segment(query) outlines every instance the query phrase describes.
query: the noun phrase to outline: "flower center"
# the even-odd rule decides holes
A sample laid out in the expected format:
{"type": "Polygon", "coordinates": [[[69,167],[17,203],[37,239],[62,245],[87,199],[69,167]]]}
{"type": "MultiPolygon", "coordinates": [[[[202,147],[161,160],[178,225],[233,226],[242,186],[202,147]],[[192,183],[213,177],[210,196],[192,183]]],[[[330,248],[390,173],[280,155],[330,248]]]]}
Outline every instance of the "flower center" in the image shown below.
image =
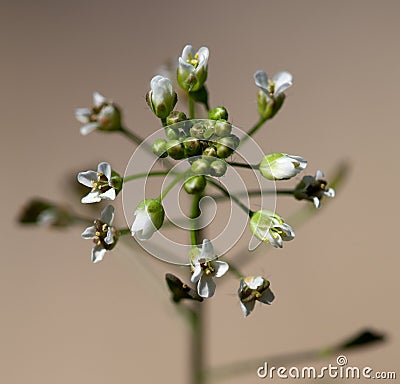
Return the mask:
{"type": "Polygon", "coordinates": [[[103,242],[106,236],[107,236],[108,228],[109,228],[108,224],[104,223],[103,222],[99,220],[95,220],[94,224],[96,231],[95,233],[96,237],[93,241],[97,244],[103,244],[103,242]]]}
{"type": "Polygon", "coordinates": [[[103,193],[110,189],[111,188],[108,183],[108,179],[107,178],[103,173],[99,172],[97,175],[97,180],[92,182],[93,187],[92,188],[92,192],[99,191],[103,193]]]}
{"type": "Polygon", "coordinates": [[[213,274],[215,271],[215,269],[214,269],[209,261],[201,260],[200,263],[203,273],[208,276],[213,274]]]}
{"type": "Polygon", "coordinates": [[[194,56],[190,53],[189,52],[187,62],[193,66],[195,68],[197,68],[199,64],[198,54],[197,52],[194,56]]]}
{"type": "Polygon", "coordinates": [[[268,81],[269,85],[268,90],[271,95],[273,95],[275,91],[275,83],[273,81],[269,80],[268,81]]]}

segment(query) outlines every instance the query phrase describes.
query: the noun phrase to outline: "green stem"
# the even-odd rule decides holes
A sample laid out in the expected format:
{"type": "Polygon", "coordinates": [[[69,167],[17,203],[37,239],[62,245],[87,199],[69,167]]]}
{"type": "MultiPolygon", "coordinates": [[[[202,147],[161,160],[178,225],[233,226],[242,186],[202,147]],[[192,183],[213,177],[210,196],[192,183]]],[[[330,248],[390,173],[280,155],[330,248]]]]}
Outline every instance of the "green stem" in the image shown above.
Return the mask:
{"type": "Polygon", "coordinates": [[[251,217],[254,213],[253,211],[244,204],[235,196],[230,194],[228,190],[224,187],[216,182],[211,178],[207,177],[207,181],[222,192],[226,197],[231,199],[247,214],[251,217]]]}
{"type": "Polygon", "coordinates": [[[124,177],[123,180],[126,184],[126,182],[134,180],[145,177],[160,176],[165,176],[172,172],[166,171],[154,171],[152,172],[148,172],[131,175],[124,177]]]}
{"type": "Polygon", "coordinates": [[[229,165],[241,168],[254,169],[258,170],[259,168],[259,164],[254,165],[245,163],[231,162],[227,162],[229,165]]]}
{"type": "Polygon", "coordinates": [[[188,96],[189,110],[189,117],[190,119],[194,119],[195,117],[195,103],[192,97],[189,92],[188,96]]]}
{"type": "MultiPolygon", "coordinates": [[[[145,140],[144,139],[135,133],[121,126],[120,128],[120,132],[123,134],[138,145],[143,144],[141,143],[145,140]]],[[[151,148],[150,149],[151,151],[151,148]]]]}
{"type": "Polygon", "coordinates": [[[241,143],[239,144],[243,144],[246,140],[247,141],[249,137],[253,136],[257,131],[257,130],[268,120],[264,118],[260,118],[260,120],[248,131],[246,136],[241,139],[241,143]]]}
{"type": "Polygon", "coordinates": [[[166,118],[161,118],[161,122],[163,127],[167,126],[167,122],[166,118]]]}
{"type": "Polygon", "coordinates": [[[119,229],[118,231],[118,235],[120,236],[124,235],[129,234],[131,233],[131,229],[129,228],[122,228],[124,229],[119,229]]]}
{"type": "MultiPolygon", "coordinates": [[[[289,189],[287,190],[262,190],[264,191],[257,190],[253,190],[249,191],[239,192],[234,195],[230,195],[233,197],[234,196],[238,197],[245,196],[243,197],[249,196],[268,195],[276,194],[281,195],[293,195],[295,191],[296,190],[289,189]]],[[[211,197],[217,201],[222,200],[224,200],[230,197],[224,194],[223,196],[219,195],[210,195],[210,198],[211,197]]]]}
{"type": "Polygon", "coordinates": [[[230,272],[240,279],[243,279],[244,277],[244,276],[238,269],[230,260],[229,263],[229,272],[230,272]]]}
{"type": "Polygon", "coordinates": [[[163,190],[158,198],[159,201],[162,201],[165,197],[178,182],[182,179],[186,177],[187,173],[188,172],[183,172],[175,177],[175,179],[163,190]]]}

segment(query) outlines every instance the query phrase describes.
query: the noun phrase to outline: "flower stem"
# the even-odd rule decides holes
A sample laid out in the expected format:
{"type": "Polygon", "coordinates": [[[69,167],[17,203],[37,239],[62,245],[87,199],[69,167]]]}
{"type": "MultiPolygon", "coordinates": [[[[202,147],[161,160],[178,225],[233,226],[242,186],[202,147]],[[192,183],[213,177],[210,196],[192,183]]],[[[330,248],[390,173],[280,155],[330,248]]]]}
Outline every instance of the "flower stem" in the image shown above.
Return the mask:
{"type": "Polygon", "coordinates": [[[248,131],[246,136],[242,138],[240,144],[242,144],[246,141],[247,141],[249,137],[253,136],[257,131],[268,119],[263,118],[259,118],[261,119],[248,131]]]}
{"type": "Polygon", "coordinates": [[[245,163],[231,162],[227,162],[229,165],[241,168],[255,169],[258,170],[259,168],[259,164],[254,165],[245,163]]]}
{"type": "Polygon", "coordinates": [[[124,235],[129,234],[131,233],[131,229],[129,228],[123,228],[118,230],[118,235],[120,236],[124,235]]]}
{"type": "Polygon", "coordinates": [[[278,190],[272,189],[274,190],[253,190],[241,192],[239,192],[234,195],[227,196],[225,193],[223,196],[219,195],[209,195],[217,201],[226,199],[234,196],[238,197],[242,196],[246,197],[247,196],[252,197],[250,196],[269,195],[275,194],[282,195],[293,195],[295,191],[291,189],[284,189],[278,190]]]}
{"type": "Polygon", "coordinates": [[[173,181],[163,190],[158,198],[158,200],[162,201],[165,197],[178,182],[182,179],[186,177],[187,173],[188,172],[184,172],[182,173],[177,175],[173,181]]]}
{"type": "Polygon", "coordinates": [[[251,209],[244,204],[235,196],[230,194],[228,190],[224,187],[216,182],[211,178],[207,177],[207,181],[222,192],[226,197],[231,199],[247,214],[251,217],[254,213],[251,209]]]}
{"type": "Polygon", "coordinates": [[[144,140],[144,139],[135,133],[121,126],[120,128],[120,132],[126,136],[138,145],[140,145],[144,140]]]}
{"type": "Polygon", "coordinates": [[[127,176],[123,178],[123,181],[126,182],[134,180],[141,178],[147,177],[158,176],[165,176],[172,172],[166,171],[154,171],[152,172],[148,172],[131,175],[127,176]]]}
{"type": "Polygon", "coordinates": [[[190,119],[194,119],[195,117],[195,103],[192,97],[189,92],[188,96],[189,110],[189,117],[190,119]]]}
{"type": "Polygon", "coordinates": [[[244,277],[244,276],[238,269],[230,260],[229,262],[229,269],[228,271],[232,273],[240,279],[243,279],[244,277]]]}

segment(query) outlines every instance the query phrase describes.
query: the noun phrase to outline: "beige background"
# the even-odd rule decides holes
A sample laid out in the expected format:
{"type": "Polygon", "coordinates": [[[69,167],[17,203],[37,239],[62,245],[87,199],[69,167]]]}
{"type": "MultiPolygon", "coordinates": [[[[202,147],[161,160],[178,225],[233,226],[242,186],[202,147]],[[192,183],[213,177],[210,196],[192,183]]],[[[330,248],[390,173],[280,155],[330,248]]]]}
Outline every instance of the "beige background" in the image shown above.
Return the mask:
{"type": "MultiPolygon", "coordinates": [[[[351,364],[382,370],[399,370],[400,336],[397,280],[400,266],[397,242],[399,206],[398,201],[399,89],[398,70],[400,66],[399,35],[400,4],[396,1],[200,1],[141,2],[115,1],[1,1],[0,18],[1,61],[0,82],[2,197],[0,289],[0,382],[10,384],[128,383],[187,383],[188,328],[170,305],[162,274],[173,269],[145,255],[116,251],[95,267],[90,262],[90,244],[80,239],[80,228],[62,231],[20,228],[14,220],[23,203],[31,196],[42,196],[80,206],[68,185],[68,178],[100,160],[110,161],[115,169],[123,170],[134,148],[120,136],[95,134],[82,138],[72,112],[76,107],[90,105],[92,91],[97,89],[123,106],[128,126],[150,135],[156,124],[143,99],[158,66],[168,58],[177,59],[185,43],[210,47],[209,87],[212,105],[224,104],[229,109],[232,122],[245,129],[256,121],[255,86],[251,77],[257,68],[272,73],[285,68],[294,74],[295,86],[289,90],[284,110],[256,138],[266,148],[301,155],[308,159],[310,173],[320,168],[331,174],[336,164],[345,158],[351,165],[351,175],[333,203],[312,220],[297,230],[297,239],[280,250],[257,255],[244,271],[249,274],[263,274],[269,277],[278,300],[269,308],[259,306],[247,320],[242,317],[236,295],[237,283],[231,276],[219,287],[215,298],[205,305],[208,314],[206,342],[209,365],[330,345],[366,326],[387,333],[388,343],[347,355],[351,364]]],[[[231,383],[257,383],[256,364],[252,373],[225,381],[231,383]]],[[[294,206],[285,196],[278,203],[278,212],[287,215],[294,206]]]]}

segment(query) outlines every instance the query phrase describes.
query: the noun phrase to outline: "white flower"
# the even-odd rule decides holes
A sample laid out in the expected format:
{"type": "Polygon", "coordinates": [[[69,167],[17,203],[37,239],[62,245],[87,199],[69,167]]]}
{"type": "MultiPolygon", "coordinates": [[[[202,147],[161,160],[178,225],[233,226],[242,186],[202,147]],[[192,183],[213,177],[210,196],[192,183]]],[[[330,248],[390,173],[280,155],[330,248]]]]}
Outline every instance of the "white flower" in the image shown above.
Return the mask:
{"type": "Polygon", "coordinates": [[[207,47],[201,47],[196,53],[191,45],[186,45],[183,50],[181,58],[180,56],[177,74],[177,78],[178,82],[183,89],[189,92],[198,91],[205,83],[207,76],[207,68],[209,55],[209,51],[207,47]]]}
{"type": "Polygon", "coordinates": [[[162,119],[166,118],[173,110],[177,101],[177,95],[173,88],[171,81],[168,78],[158,75],[153,77],[150,84],[151,89],[146,96],[146,100],[149,106],[152,110],[156,116],[162,119]]]}
{"type": "Polygon", "coordinates": [[[267,210],[260,210],[253,214],[250,220],[250,228],[253,233],[256,237],[262,241],[269,243],[273,246],[277,248],[282,248],[283,244],[283,241],[288,241],[292,240],[296,236],[291,226],[284,222],[284,220],[278,215],[271,211],[267,210]]]}
{"type": "Polygon", "coordinates": [[[89,227],[85,229],[81,236],[85,239],[92,239],[95,244],[92,250],[92,257],[91,259],[94,264],[102,260],[106,251],[112,249],[115,245],[117,241],[118,237],[118,232],[115,227],[111,226],[114,218],[114,206],[108,205],[102,210],[100,219],[94,220],[94,226],[89,227]]]}
{"type": "Polygon", "coordinates": [[[332,198],[335,196],[335,190],[332,188],[328,188],[327,185],[328,184],[326,180],[324,180],[324,175],[322,171],[318,170],[314,176],[304,176],[300,183],[296,186],[294,194],[295,198],[299,200],[305,199],[313,202],[316,208],[320,208],[320,201],[324,195],[325,196],[332,198]]]}
{"type": "Polygon", "coordinates": [[[95,130],[111,131],[120,130],[121,128],[121,115],[119,109],[113,103],[97,92],[93,92],[93,108],[80,108],[76,109],[75,114],[76,119],[84,125],[81,127],[80,131],[82,135],[86,135],[95,130]]]}
{"type": "Polygon", "coordinates": [[[276,98],[292,85],[292,76],[289,72],[283,71],[279,72],[270,80],[265,72],[259,69],[254,75],[254,79],[257,86],[266,94],[268,98],[272,99],[276,98]]]}
{"type": "Polygon", "coordinates": [[[114,176],[110,164],[106,162],[100,162],[98,166],[97,172],[91,170],[79,173],[77,178],[80,183],[88,187],[93,188],[89,194],[82,198],[81,203],[92,203],[99,202],[102,200],[114,200],[117,194],[120,190],[122,186],[122,179],[114,171],[114,176]]]}
{"type": "Polygon", "coordinates": [[[157,200],[151,199],[147,199],[142,201],[137,207],[134,214],[136,216],[131,228],[132,237],[136,235],[139,240],[147,240],[162,226],[164,218],[164,210],[162,204],[157,200]]]}
{"type": "Polygon", "coordinates": [[[240,286],[238,291],[238,295],[240,299],[240,305],[243,313],[246,318],[251,312],[254,308],[256,300],[269,305],[271,304],[275,297],[269,287],[270,285],[269,281],[260,276],[255,277],[253,276],[248,276],[240,281],[240,286]]]}
{"type": "Polygon", "coordinates": [[[264,177],[270,180],[284,180],[292,178],[305,169],[307,165],[307,161],[301,157],[289,155],[281,153],[274,153],[268,155],[264,157],[259,166],[259,170],[264,177]]]}
{"type": "Polygon", "coordinates": [[[221,277],[228,271],[229,265],[225,262],[216,260],[214,249],[210,241],[204,238],[201,250],[200,252],[196,252],[197,254],[191,262],[192,263],[193,273],[191,279],[193,283],[197,282],[197,290],[199,295],[204,298],[208,298],[214,295],[216,287],[213,277],[221,277]]]}

